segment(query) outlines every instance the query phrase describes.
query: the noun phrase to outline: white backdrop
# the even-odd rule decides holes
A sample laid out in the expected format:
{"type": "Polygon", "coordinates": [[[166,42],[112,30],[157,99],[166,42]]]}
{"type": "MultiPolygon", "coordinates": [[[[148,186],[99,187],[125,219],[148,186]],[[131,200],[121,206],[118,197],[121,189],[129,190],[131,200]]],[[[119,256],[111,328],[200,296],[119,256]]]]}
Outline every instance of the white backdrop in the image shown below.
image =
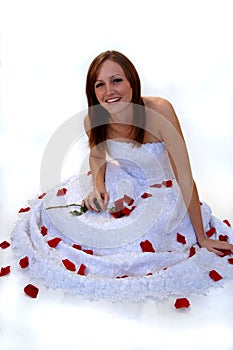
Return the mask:
{"type": "MultiPolygon", "coordinates": [[[[202,199],[208,201],[217,217],[233,221],[233,164],[233,49],[232,42],[233,24],[230,0],[144,0],[120,0],[113,2],[106,0],[93,1],[63,0],[6,0],[0,2],[1,35],[0,40],[1,115],[0,124],[0,211],[1,228],[0,238],[7,239],[14,224],[18,209],[26,204],[27,199],[32,198],[40,192],[40,174],[41,160],[48,141],[59,126],[75,114],[86,109],[85,80],[88,67],[92,59],[99,53],[108,49],[120,50],[130,58],[138,70],[142,83],[143,95],[154,95],[164,97],[171,101],[179,117],[188,146],[194,175],[202,199]]],[[[84,142],[80,147],[73,147],[64,162],[61,177],[67,177],[77,172],[87,150],[84,142]]]]}

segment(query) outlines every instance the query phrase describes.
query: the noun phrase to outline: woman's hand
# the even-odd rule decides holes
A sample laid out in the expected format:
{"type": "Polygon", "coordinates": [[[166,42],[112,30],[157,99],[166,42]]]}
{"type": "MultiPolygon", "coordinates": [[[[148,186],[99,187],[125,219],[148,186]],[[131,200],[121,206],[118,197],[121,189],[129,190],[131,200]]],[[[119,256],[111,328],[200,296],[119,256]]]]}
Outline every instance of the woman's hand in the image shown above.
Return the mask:
{"type": "Polygon", "coordinates": [[[88,210],[93,211],[94,209],[97,213],[98,212],[101,210],[105,211],[107,207],[107,205],[109,198],[108,192],[104,189],[100,191],[96,190],[93,191],[82,201],[82,205],[84,205],[84,203],[88,210]]]}
{"type": "Polygon", "coordinates": [[[216,240],[210,239],[206,237],[202,237],[204,238],[198,240],[198,244],[199,244],[201,248],[207,248],[208,251],[213,252],[219,256],[223,256],[225,254],[220,250],[230,250],[232,254],[233,252],[233,245],[223,241],[216,240]]]}

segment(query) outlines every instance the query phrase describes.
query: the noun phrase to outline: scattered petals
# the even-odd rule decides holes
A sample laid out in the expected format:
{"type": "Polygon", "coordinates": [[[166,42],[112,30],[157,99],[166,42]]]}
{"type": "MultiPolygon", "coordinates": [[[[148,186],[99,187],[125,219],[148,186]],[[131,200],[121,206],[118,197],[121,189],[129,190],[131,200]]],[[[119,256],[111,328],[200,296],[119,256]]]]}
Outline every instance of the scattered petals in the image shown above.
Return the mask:
{"type": "Polygon", "coordinates": [[[142,194],[141,197],[143,198],[147,198],[152,197],[152,194],[146,192],[142,194]]]}
{"type": "Polygon", "coordinates": [[[93,255],[93,250],[89,249],[85,249],[82,251],[88,254],[93,255]]]}
{"type": "Polygon", "coordinates": [[[8,267],[2,267],[0,271],[0,277],[7,275],[10,273],[10,266],[6,266],[8,267]]]}
{"type": "Polygon", "coordinates": [[[74,271],[76,271],[76,267],[74,263],[72,263],[69,259],[66,259],[62,260],[62,261],[67,270],[74,271]]]}
{"type": "Polygon", "coordinates": [[[219,235],[219,239],[220,241],[224,241],[227,242],[228,240],[228,235],[219,235]]]}
{"type": "Polygon", "coordinates": [[[28,284],[24,289],[25,294],[26,294],[31,297],[33,298],[37,298],[37,297],[39,290],[37,287],[31,284],[28,284]]]}
{"type": "Polygon", "coordinates": [[[38,199],[43,199],[47,193],[44,193],[39,196],[38,195],[38,199]]]}
{"type": "Polygon", "coordinates": [[[4,242],[0,243],[0,247],[3,249],[5,249],[9,247],[10,245],[10,243],[6,241],[2,241],[4,242]]]}
{"type": "Polygon", "coordinates": [[[66,188],[62,188],[57,191],[57,196],[62,196],[66,194],[67,190],[66,188]]]}
{"type": "Polygon", "coordinates": [[[184,308],[188,308],[190,305],[190,303],[188,299],[186,298],[180,298],[176,299],[176,300],[174,305],[176,309],[184,308]]]}
{"type": "Polygon", "coordinates": [[[155,251],[152,244],[149,240],[148,240],[145,241],[140,243],[140,246],[143,252],[152,252],[154,253],[155,251]]]}
{"type": "Polygon", "coordinates": [[[41,229],[41,233],[44,237],[46,235],[48,230],[47,229],[45,226],[42,226],[41,229]]]}
{"type": "Polygon", "coordinates": [[[212,227],[211,229],[206,232],[206,235],[209,237],[213,236],[214,233],[215,235],[216,231],[215,227],[212,227]]]}
{"type": "Polygon", "coordinates": [[[62,239],[57,237],[55,238],[54,238],[48,241],[47,242],[50,247],[55,248],[59,243],[62,239]]]}
{"type": "Polygon", "coordinates": [[[19,213],[23,213],[28,211],[32,208],[29,207],[25,207],[27,208],[21,208],[19,211],[19,213]]]}
{"type": "Polygon", "coordinates": [[[181,235],[183,234],[177,233],[177,242],[184,244],[186,244],[186,241],[185,236],[181,235]]]}
{"type": "Polygon", "coordinates": [[[162,183],[166,188],[167,186],[167,188],[172,186],[172,180],[166,180],[168,181],[163,181],[162,183]]]}
{"type": "Polygon", "coordinates": [[[20,259],[19,264],[23,269],[28,267],[29,265],[29,260],[27,256],[23,257],[25,258],[20,259]]]}
{"type": "Polygon", "coordinates": [[[231,226],[230,222],[226,219],[222,221],[228,226],[231,227],[231,226]]]}
{"type": "Polygon", "coordinates": [[[81,245],[73,244],[72,247],[78,250],[81,250],[81,248],[82,250],[81,245]]]}
{"type": "Polygon", "coordinates": [[[233,258],[229,258],[228,261],[230,264],[233,264],[233,258]]]}
{"type": "Polygon", "coordinates": [[[122,207],[124,208],[121,210],[121,213],[127,216],[129,216],[131,212],[132,211],[128,208],[126,207],[122,207]]]}
{"type": "Polygon", "coordinates": [[[124,202],[129,206],[130,206],[134,203],[134,199],[129,196],[126,194],[124,196],[124,202]]]}
{"type": "Polygon", "coordinates": [[[221,280],[222,278],[222,277],[217,271],[213,270],[212,269],[209,273],[210,278],[214,280],[215,282],[221,280]]]}
{"type": "Polygon", "coordinates": [[[196,250],[195,247],[192,246],[190,249],[189,258],[196,254],[196,250]]]}
{"type": "Polygon", "coordinates": [[[85,275],[86,266],[83,264],[81,264],[77,273],[77,274],[81,275],[85,275]]]}

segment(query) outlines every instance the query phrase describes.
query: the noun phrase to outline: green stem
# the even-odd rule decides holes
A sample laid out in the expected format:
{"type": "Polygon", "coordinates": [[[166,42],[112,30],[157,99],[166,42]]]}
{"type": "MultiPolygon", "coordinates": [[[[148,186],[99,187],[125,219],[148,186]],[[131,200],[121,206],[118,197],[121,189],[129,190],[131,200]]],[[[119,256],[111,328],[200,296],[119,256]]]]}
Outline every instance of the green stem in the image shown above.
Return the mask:
{"type": "Polygon", "coordinates": [[[82,207],[82,205],[81,204],[71,203],[73,204],[63,205],[55,206],[47,207],[46,210],[50,209],[59,208],[66,208],[72,206],[77,206],[82,207]]]}

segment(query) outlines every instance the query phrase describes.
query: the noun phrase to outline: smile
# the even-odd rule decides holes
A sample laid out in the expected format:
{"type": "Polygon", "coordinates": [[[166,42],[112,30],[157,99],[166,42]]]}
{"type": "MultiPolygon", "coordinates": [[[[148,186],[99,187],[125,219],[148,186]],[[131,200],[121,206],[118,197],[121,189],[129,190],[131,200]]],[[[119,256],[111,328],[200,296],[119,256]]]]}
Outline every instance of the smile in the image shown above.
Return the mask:
{"type": "Polygon", "coordinates": [[[120,101],[121,98],[119,96],[118,98],[114,98],[106,100],[105,102],[108,103],[112,103],[120,101]]]}

